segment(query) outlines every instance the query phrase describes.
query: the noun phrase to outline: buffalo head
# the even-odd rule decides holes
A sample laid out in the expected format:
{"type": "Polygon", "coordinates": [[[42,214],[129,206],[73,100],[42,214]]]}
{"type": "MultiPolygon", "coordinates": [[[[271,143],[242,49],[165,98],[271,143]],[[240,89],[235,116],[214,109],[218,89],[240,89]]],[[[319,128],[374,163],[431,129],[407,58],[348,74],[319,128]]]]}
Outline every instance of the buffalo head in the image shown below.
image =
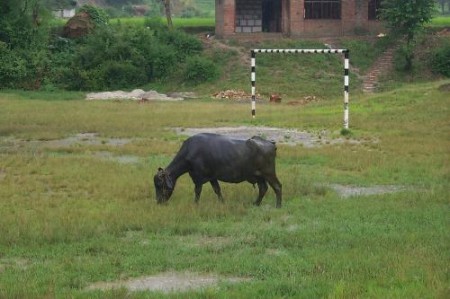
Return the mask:
{"type": "Polygon", "coordinates": [[[163,169],[159,168],[157,173],[154,177],[154,183],[156,194],[156,199],[158,204],[164,203],[164,202],[168,201],[172,194],[174,189],[174,185],[169,173],[163,169]]]}

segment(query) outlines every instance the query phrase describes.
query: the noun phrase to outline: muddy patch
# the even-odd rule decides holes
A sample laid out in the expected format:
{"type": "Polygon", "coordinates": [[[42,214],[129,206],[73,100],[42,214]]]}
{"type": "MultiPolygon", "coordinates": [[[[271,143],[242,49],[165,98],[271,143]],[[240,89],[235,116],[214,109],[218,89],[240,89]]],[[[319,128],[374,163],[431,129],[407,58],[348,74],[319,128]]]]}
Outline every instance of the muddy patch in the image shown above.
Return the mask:
{"type": "Polygon", "coordinates": [[[408,189],[408,188],[404,186],[392,185],[379,185],[367,187],[363,187],[344,185],[336,184],[332,184],[328,186],[333,189],[341,198],[348,198],[356,196],[361,196],[380,195],[390,193],[394,193],[404,191],[408,189]]]}
{"type": "Polygon", "coordinates": [[[60,139],[42,140],[25,140],[10,138],[4,141],[4,148],[27,146],[38,147],[43,147],[51,149],[65,148],[77,146],[97,146],[104,145],[114,147],[118,147],[126,145],[133,142],[136,139],[126,138],[109,138],[101,137],[96,133],[80,133],[75,135],[60,139]]]}
{"type": "MultiPolygon", "coordinates": [[[[10,151],[15,152],[21,148],[45,149],[48,154],[57,156],[64,155],[68,155],[75,157],[91,158],[105,161],[116,162],[122,164],[137,164],[141,162],[141,157],[133,155],[118,155],[106,150],[107,151],[90,151],[86,153],[80,153],[64,152],[64,149],[84,147],[85,146],[107,146],[108,148],[115,147],[121,147],[133,142],[136,139],[124,138],[104,138],[95,133],[82,133],[62,139],[48,140],[23,140],[11,138],[5,139],[0,141],[0,152],[6,152],[10,151]]],[[[6,175],[6,170],[0,168],[0,182],[6,175]]]]}
{"type": "Polygon", "coordinates": [[[361,141],[343,138],[331,138],[329,132],[325,131],[314,133],[292,129],[268,127],[260,126],[261,127],[247,126],[240,126],[238,127],[228,127],[206,128],[177,128],[175,129],[178,134],[190,136],[200,133],[214,133],[226,135],[240,139],[247,139],[255,136],[259,136],[269,140],[273,140],[280,144],[295,145],[302,145],[307,148],[319,147],[328,144],[341,144],[345,143],[352,144],[360,144],[361,141]]]}
{"type": "Polygon", "coordinates": [[[81,133],[62,139],[43,141],[29,141],[31,142],[40,143],[48,147],[58,148],[59,147],[68,147],[78,145],[83,145],[92,146],[99,145],[118,146],[122,146],[131,143],[133,139],[125,138],[105,138],[99,137],[97,133],[81,133]]]}
{"type": "Polygon", "coordinates": [[[100,159],[106,161],[116,162],[122,164],[136,164],[140,163],[140,157],[131,155],[114,155],[113,153],[106,151],[102,151],[100,152],[96,152],[92,155],[90,155],[94,158],[100,159]]]}
{"type": "Polygon", "coordinates": [[[187,272],[183,273],[170,272],[153,276],[149,276],[132,279],[126,281],[106,282],[100,282],[90,285],[86,290],[108,290],[120,288],[125,288],[131,291],[154,291],[167,293],[174,292],[181,292],[209,287],[218,287],[220,283],[238,283],[247,281],[250,279],[234,277],[220,277],[216,275],[208,274],[199,274],[187,272]]]}

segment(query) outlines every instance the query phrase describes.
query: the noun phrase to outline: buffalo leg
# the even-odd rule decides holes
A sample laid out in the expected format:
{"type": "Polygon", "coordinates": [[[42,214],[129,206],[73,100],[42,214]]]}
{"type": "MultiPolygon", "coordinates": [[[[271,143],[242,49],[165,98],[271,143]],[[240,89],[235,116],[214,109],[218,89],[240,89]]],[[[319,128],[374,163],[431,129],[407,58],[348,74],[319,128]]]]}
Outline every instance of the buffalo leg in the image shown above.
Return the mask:
{"type": "Polygon", "coordinates": [[[277,208],[281,208],[282,196],[282,186],[280,182],[276,176],[274,175],[269,177],[268,176],[267,180],[269,184],[272,188],[274,191],[276,195],[276,201],[277,199],[276,206],[277,208]]]}
{"type": "Polygon", "coordinates": [[[224,201],[221,191],[220,185],[219,184],[217,180],[211,180],[210,182],[214,191],[218,197],[218,199],[222,202],[224,201]]]}
{"type": "Polygon", "coordinates": [[[261,178],[257,181],[259,192],[258,196],[254,204],[258,206],[261,204],[262,199],[267,191],[268,190],[268,186],[266,180],[263,178],[261,178]]]}
{"type": "Polygon", "coordinates": [[[202,190],[202,184],[195,184],[195,202],[198,203],[198,201],[199,201],[202,190]]]}

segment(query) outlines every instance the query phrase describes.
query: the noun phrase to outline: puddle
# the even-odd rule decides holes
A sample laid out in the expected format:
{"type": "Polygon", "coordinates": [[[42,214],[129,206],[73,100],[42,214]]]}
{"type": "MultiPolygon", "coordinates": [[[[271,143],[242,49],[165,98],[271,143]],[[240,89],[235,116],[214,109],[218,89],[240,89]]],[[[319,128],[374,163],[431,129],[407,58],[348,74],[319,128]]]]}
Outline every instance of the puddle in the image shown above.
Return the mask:
{"type": "Polygon", "coordinates": [[[345,198],[356,196],[361,196],[378,195],[390,193],[394,193],[404,191],[408,189],[404,186],[392,185],[379,185],[368,187],[362,187],[334,184],[328,186],[338,193],[340,197],[345,198]]]}
{"type": "MultiPolygon", "coordinates": [[[[58,149],[71,148],[69,147],[94,146],[105,145],[111,147],[116,147],[123,146],[132,142],[137,139],[125,138],[107,138],[99,137],[97,133],[82,133],[62,139],[50,140],[23,140],[11,138],[0,140],[0,152],[16,152],[20,147],[29,148],[45,148],[50,155],[66,155],[98,159],[115,162],[123,164],[139,164],[141,159],[139,156],[129,155],[116,155],[112,152],[106,151],[98,151],[84,154],[80,153],[62,153],[57,151],[58,149]]],[[[6,171],[0,168],[0,181],[3,180],[6,175],[6,171]]]]}
{"type": "Polygon", "coordinates": [[[221,282],[234,283],[249,281],[250,279],[233,277],[220,277],[216,275],[201,275],[187,272],[185,273],[180,273],[171,272],[153,276],[149,276],[132,279],[126,281],[106,282],[98,282],[91,285],[86,290],[107,290],[121,288],[125,288],[131,291],[157,291],[166,293],[173,292],[181,292],[209,287],[217,287],[221,282]]]}
{"type": "Polygon", "coordinates": [[[275,141],[280,144],[294,145],[298,145],[300,144],[307,148],[311,148],[321,146],[327,144],[340,144],[344,143],[355,144],[360,144],[361,141],[342,138],[333,139],[329,138],[329,134],[326,130],[319,133],[313,133],[292,129],[288,129],[268,127],[241,126],[239,127],[228,127],[206,128],[175,128],[177,134],[191,136],[200,133],[206,133],[206,132],[226,135],[240,139],[247,139],[256,136],[260,136],[266,139],[275,141]]]}
{"type": "Polygon", "coordinates": [[[100,152],[95,152],[92,156],[92,157],[101,159],[103,160],[117,162],[121,164],[136,164],[140,163],[140,157],[131,155],[122,155],[116,156],[111,153],[111,152],[106,151],[102,151],[100,152]]]}
{"type": "Polygon", "coordinates": [[[99,137],[97,133],[80,133],[73,136],[62,139],[45,141],[31,141],[33,142],[37,142],[41,143],[46,146],[51,147],[69,147],[75,145],[101,145],[118,146],[122,146],[131,143],[133,139],[125,138],[103,138],[99,137]]]}

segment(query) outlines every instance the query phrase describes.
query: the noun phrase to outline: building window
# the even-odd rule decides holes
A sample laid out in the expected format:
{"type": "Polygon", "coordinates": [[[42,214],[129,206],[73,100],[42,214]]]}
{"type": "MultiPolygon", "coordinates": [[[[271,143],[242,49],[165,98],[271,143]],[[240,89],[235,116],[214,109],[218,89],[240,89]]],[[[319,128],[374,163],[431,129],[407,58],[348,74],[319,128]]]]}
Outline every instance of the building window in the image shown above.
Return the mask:
{"type": "Polygon", "coordinates": [[[341,0],[305,0],[304,5],[304,19],[341,19],[341,0]]]}
{"type": "Polygon", "coordinates": [[[370,20],[374,20],[378,19],[379,15],[379,11],[381,6],[381,0],[369,0],[368,9],[368,19],[370,20]]]}

